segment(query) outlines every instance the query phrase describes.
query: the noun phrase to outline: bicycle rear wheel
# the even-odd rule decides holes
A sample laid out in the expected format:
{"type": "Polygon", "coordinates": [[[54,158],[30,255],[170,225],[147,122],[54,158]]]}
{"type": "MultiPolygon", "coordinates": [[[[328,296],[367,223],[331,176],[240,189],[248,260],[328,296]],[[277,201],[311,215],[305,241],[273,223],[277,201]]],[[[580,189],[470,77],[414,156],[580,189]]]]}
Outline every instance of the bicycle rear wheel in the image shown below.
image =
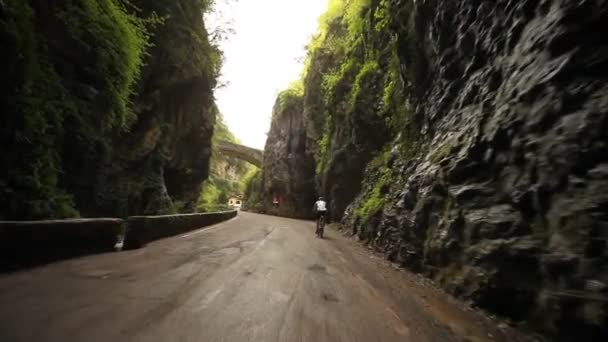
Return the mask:
{"type": "Polygon", "coordinates": [[[318,236],[321,238],[323,238],[324,230],[325,220],[324,216],[320,216],[322,217],[319,220],[319,232],[318,236]]]}

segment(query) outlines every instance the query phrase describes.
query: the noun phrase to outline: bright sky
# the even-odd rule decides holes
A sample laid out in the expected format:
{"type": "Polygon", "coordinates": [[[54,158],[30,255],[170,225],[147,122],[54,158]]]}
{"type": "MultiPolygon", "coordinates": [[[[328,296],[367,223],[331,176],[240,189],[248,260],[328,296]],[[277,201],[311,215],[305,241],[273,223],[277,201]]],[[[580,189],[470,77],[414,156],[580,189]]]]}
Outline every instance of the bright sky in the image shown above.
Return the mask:
{"type": "MultiPolygon", "coordinates": [[[[298,79],[303,67],[303,61],[305,54],[305,46],[316,31],[318,26],[317,18],[326,10],[327,0],[240,0],[236,1],[217,0],[218,9],[215,20],[226,21],[228,17],[232,22],[230,26],[237,32],[221,44],[221,48],[224,52],[225,58],[221,82],[228,82],[227,86],[216,90],[217,103],[230,129],[244,145],[262,149],[266,140],[266,134],[269,130],[272,108],[278,92],[286,88],[293,81],[298,79]]],[[[216,24],[210,21],[210,26],[216,24]]]]}

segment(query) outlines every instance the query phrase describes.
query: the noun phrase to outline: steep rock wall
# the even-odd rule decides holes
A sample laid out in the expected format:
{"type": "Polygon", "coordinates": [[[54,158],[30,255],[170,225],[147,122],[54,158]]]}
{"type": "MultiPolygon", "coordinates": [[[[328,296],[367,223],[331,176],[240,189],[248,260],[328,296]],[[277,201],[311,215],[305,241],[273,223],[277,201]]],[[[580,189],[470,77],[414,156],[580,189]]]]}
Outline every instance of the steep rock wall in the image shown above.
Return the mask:
{"type": "Polygon", "coordinates": [[[383,95],[383,83],[388,81],[386,74],[389,68],[387,56],[380,57],[380,63],[370,62],[367,56],[360,52],[366,42],[380,50],[385,48],[390,44],[390,40],[381,41],[383,35],[353,42],[353,48],[334,48],[335,40],[345,40],[346,31],[340,24],[334,22],[328,33],[322,46],[310,52],[310,65],[304,78],[305,86],[303,115],[309,153],[315,156],[316,181],[319,193],[325,196],[329,205],[329,215],[332,220],[340,220],[346,208],[360,191],[366,165],[391,137],[389,126],[381,114],[378,105],[383,95]]]}
{"type": "Polygon", "coordinates": [[[220,53],[209,41],[202,14],[207,8],[198,1],[189,0],[148,2],[139,0],[135,3],[142,11],[141,16],[156,16],[162,19],[162,23],[154,27],[149,56],[134,101],[139,118],[129,133],[119,138],[110,166],[98,177],[104,191],[97,197],[110,206],[109,211],[126,212],[130,215],[144,215],[194,210],[204,180],[208,177],[209,161],[211,154],[211,142],[217,109],[213,101],[213,93],[220,64],[220,53]]]}
{"type": "Polygon", "coordinates": [[[1,84],[2,144],[6,150],[1,160],[0,187],[0,218],[17,219],[111,216],[166,213],[193,209],[200,191],[200,185],[207,177],[216,109],[213,94],[222,54],[209,41],[202,16],[211,2],[194,0],[165,1],[111,0],[47,2],[34,0],[26,1],[11,0],[0,4],[0,39],[7,52],[2,58],[7,76],[1,84]]]}
{"type": "MultiPolygon", "coordinates": [[[[421,124],[420,146],[413,158],[398,152],[399,142],[377,159],[380,166],[369,166],[363,192],[347,211],[344,221],[357,234],[394,261],[427,275],[455,294],[471,299],[476,305],[546,333],[559,340],[595,339],[606,335],[608,307],[604,299],[608,291],[608,251],[605,244],[608,234],[608,139],[606,133],[608,100],[606,38],[600,26],[608,19],[606,3],[602,1],[529,1],[468,2],[464,1],[421,1],[412,5],[409,32],[415,32],[426,69],[423,75],[405,75],[412,87],[410,95],[421,124]],[[361,213],[376,191],[382,194],[384,204],[363,218],[361,213]]],[[[410,39],[402,36],[399,41],[402,70],[415,67],[410,39]]]]}
{"type": "Polygon", "coordinates": [[[130,13],[117,0],[79,1],[74,0],[58,1],[12,0],[0,2],[0,43],[4,52],[0,58],[3,76],[0,82],[0,141],[3,151],[0,161],[0,219],[33,219],[74,217],[87,202],[73,197],[75,192],[84,189],[92,193],[96,170],[103,164],[100,160],[109,159],[114,135],[124,132],[135,119],[129,100],[141,72],[147,40],[146,30],[140,19],[130,13]]]}
{"type": "MultiPolygon", "coordinates": [[[[322,19],[319,35],[311,42],[304,80],[304,107],[302,112],[307,154],[315,157],[318,190],[329,198],[333,218],[341,218],[344,227],[395,262],[432,278],[447,290],[528,329],[546,334],[553,340],[598,340],[608,335],[608,277],[608,207],[608,143],[606,110],[608,103],[608,45],[602,24],[608,19],[607,3],[601,0],[395,1],[349,1],[331,1],[329,11],[322,19]]],[[[269,183],[261,183],[264,192],[269,183]]]]}
{"type": "Polygon", "coordinates": [[[265,147],[263,165],[259,180],[251,180],[258,183],[246,193],[246,207],[250,210],[284,216],[305,218],[312,216],[312,207],[316,194],[315,186],[314,159],[307,149],[306,131],[302,113],[303,109],[302,95],[293,88],[280,94],[274,107],[271,126],[265,147]],[[273,203],[274,199],[278,200],[278,204],[273,203]]]}

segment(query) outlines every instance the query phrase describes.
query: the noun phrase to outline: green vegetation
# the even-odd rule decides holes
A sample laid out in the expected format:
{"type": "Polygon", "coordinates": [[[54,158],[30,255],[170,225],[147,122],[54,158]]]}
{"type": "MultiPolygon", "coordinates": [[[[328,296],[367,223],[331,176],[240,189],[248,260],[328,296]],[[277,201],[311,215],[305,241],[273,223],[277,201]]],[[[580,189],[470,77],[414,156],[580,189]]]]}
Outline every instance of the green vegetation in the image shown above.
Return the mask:
{"type": "Polygon", "coordinates": [[[331,187],[358,189],[360,180],[356,176],[352,177],[353,169],[361,170],[367,164],[367,174],[375,175],[365,179],[355,213],[360,224],[364,223],[385,205],[384,197],[394,179],[385,157],[373,157],[387,155],[387,146],[395,146],[402,157],[414,157],[420,143],[419,126],[415,119],[412,89],[421,89],[411,84],[423,82],[426,73],[420,42],[413,28],[411,0],[402,1],[376,0],[330,0],[326,12],[319,20],[319,30],[308,46],[308,55],[302,75],[305,97],[304,107],[315,129],[314,136],[318,139],[315,153],[318,190],[323,193],[332,193],[331,187]],[[404,55],[405,51],[414,51],[414,55],[404,55]]]}
{"type": "Polygon", "coordinates": [[[255,179],[261,174],[261,170],[258,168],[254,167],[250,167],[246,173],[245,173],[241,179],[241,190],[244,194],[245,193],[255,179]]]}
{"type": "Polygon", "coordinates": [[[273,112],[278,113],[284,113],[289,107],[294,105],[300,101],[304,95],[304,86],[303,82],[298,80],[294,82],[285,90],[279,93],[277,103],[279,107],[273,112]]]}
{"type": "MultiPolygon", "coordinates": [[[[74,52],[78,51],[77,55],[71,56],[75,60],[79,58],[87,58],[87,62],[96,68],[84,68],[98,90],[100,96],[107,96],[99,101],[108,105],[105,115],[94,120],[101,120],[100,125],[102,129],[120,128],[124,129],[135,120],[135,115],[131,109],[131,96],[133,92],[133,85],[138,78],[143,64],[143,55],[147,42],[148,37],[145,26],[145,21],[127,12],[120,1],[107,0],[101,1],[95,0],[75,1],[63,1],[63,7],[56,12],[58,21],[63,25],[70,39],[74,52]]],[[[71,82],[80,77],[68,73],[64,77],[65,82],[71,82]]],[[[88,106],[96,103],[78,103],[87,109],[96,110],[88,106]]],[[[80,83],[84,85],[91,81],[83,79],[80,83]]],[[[61,59],[56,59],[56,63],[61,63],[61,59]]]]}
{"type": "Polygon", "coordinates": [[[360,225],[364,225],[377,213],[381,210],[386,203],[385,195],[388,191],[394,178],[392,170],[386,166],[388,159],[390,156],[390,151],[388,150],[378,155],[368,165],[367,173],[373,175],[371,184],[369,184],[369,188],[365,189],[356,209],[354,211],[360,225]]]}
{"type": "Polygon", "coordinates": [[[356,108],[368,108],[374,105],[375,96],[373,87],[377,84],[377,80],[380,71],[377,61],[366,61],[355,78],[355,82],[352,90],[350,103],[356,108]]]}
{"type": "Polygon", "coordinates": [[[255,209],[254,207],[261,204],[262,200],[260,197],[262,193],[262,171],[256,168],[255,172],[249,174],[244,182],[245,192],[245,207],[249,209],[255,209]]]}
{"type": "MultiPolygon", "coordinates": [[[[125,215],[129,213],[157,213],[163,210],[175,211],[192,205],[192,199],[181,198],[179,192],[168,194],[163,177],[163,169],[172,152],[169,146],[178,134],[199,129],[212,113],[213,93],[221,63],[221,52],[209,39],[201,14],[208,10],[213,0],[66,0],[48,4],[44,1],[24,0],[0,0],[0,41],[4,52],[0,58],[3,68],[0,93],[0,137],[4,152],[0,160],[0,219],[33,219],[74,217],[80,215],[125,215]],[[196,88],[197,108],[190,110],[184,103],[191,103],[187,87],[196,88]],[[177,128],[176,112],[188,123],[177,128]],[[136,150],[147,152],[136,156],[131,146],[147,145],[136,150]]],[[[206,162],[191,162],[183,168],[190,168],[190,164],[202,168],[206,162]]],[[[207,170],[196,170],[202,180],[207,170]]],[[[206,138],[191,134],[199,143],[206,138]]]]}
{"type": "Polygon", "coordinates": [[[64,1],[54,6],[54,11],[45,13],[40,1],[8,0],[3,2],[0,11],[0,38],[4,52],[1,59],[4,70],[0,100],[2,145],[4,152],[0,162],[0,219],[12,219],[56,217],[70,217],[78,215],[71,197],[61,186],[64,143],[66,139],[81,141],[83,145],[102,147],[111,143],[111,136],[126,129],[135,117],[130,105],[130,97],[141,70],[148,37],[145,26],[145,21],[130,14],[125,8],[129,2],[113,0],[64,1]]]}
{"type": "MultiPolygon", "coordinates": [[[[324,68],[329,70],[323,76],[322,87],[323,91],[325,124],[317,160],[317,173],[324,173],[334,150],[329,139],[332,135],[334,127],[345,124],[349,116],[362,114],[371,110],[383,118],[392,137],[400,136],[403,144],[416,147],[417,128],[412,120],[411,106],[408,101],[407,78],[400,70],[403,58],[399,51],[400,40],[406,39],[409,27],[407,23],[403,24],[396,13],[404,14],[410,6],[409,1],[399,5],[389,1],[349,0],[331,0],[327,12],[320,18],[319,31],[309,46],[308,56],[303,77],[310,74],[310,68],[320,68],[318,59],[331,60],[332,64],[324,68]]],[[[360,144],[354,141],[354,145],[360,144]]]]}
{"type": "Polygon", "coordinates": [[[316,173],[320,174],[326,169],[328,161],[329,153],[330,141],[331,137],[330,135],[332,131],[330,126],[332,123],[329,116],[327,116],[325,122],[324,130],[323,131],[323,135],[318,147],[319,151],[319,158],[316,167],[316,173]]]}

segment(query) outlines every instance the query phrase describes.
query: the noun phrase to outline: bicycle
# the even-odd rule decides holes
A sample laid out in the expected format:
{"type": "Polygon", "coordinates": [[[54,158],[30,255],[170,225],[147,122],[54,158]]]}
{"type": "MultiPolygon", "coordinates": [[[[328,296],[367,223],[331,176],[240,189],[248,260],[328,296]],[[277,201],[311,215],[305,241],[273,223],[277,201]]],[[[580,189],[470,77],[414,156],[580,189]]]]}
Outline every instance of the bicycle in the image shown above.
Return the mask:
{"type": "Polygon", "coordinates": [[[319,217],[317,221],[317,226],[316,231],[315,233],[317,237],[323,239],[325,220],[325,213],[321,213],[323,214],[319,214],[319,217]]]}

